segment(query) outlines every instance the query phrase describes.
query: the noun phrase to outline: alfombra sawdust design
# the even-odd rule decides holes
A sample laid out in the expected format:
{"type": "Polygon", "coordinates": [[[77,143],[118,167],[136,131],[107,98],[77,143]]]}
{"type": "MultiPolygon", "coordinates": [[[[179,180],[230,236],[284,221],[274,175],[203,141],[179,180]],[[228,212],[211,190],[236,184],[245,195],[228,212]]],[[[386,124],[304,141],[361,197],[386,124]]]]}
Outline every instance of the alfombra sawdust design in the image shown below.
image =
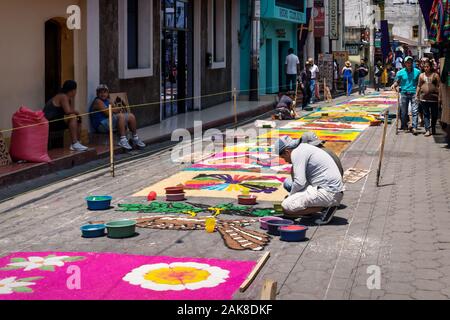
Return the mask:
{"type": "Polygon", "coordinates": [[[232,173],[225,171],[205,171],[201,173],[194,171],[182,171],[150,187],[145,189],[134,195],[136,197],[146,197],[152,190],[161,196],[165,195],[165,188],[172,187],[182,184],[185,188],[187,198],[192,197],[225,198],[235,199],[245,191],[248,191],[257,195],[259,201],[282,201],[287,194],[283,187],[284,180],[290,175],[284,174],[270,175],[255,172],[250,174],[243,172],[232,173]]]}
{"type": "MultiPolygon", "coordinates": [[[[219,220],[217,222],[217,230],[222,237],[227,247],[234,250],[243,250],[262,251],[269,243],[271,238],[267,234],[256,231],[247,228],[245,227],[258,221],[254,219],[228,220],[219,220]]],[[[137,219],[138,222],[137,227],[164,230],[180,230],[184,231],[199,230],[205,232],[205,228],[206,218],[199,217],[193,218],[170,216],[155,216],[153,217],[146,217],[137,219]]]]}
{"type": "Polygon", "coordinates": [[[13,253],[6,257],[0,259],[0,300],[212,300],[230,300],[256,264],[254,261],[237,261],[213,259],[146,256],[122,254],[85,252],[81,253],[55,252],[13,253]],[[42,268],[38,265],[55,267],[53,271],[42,268]],[[69,265],[72,271],[68,274],[69,265]],[[47,258],[51,255],[55,259],[47,258]],[[67,261],[62,265],[63,260],[67,261]]]}

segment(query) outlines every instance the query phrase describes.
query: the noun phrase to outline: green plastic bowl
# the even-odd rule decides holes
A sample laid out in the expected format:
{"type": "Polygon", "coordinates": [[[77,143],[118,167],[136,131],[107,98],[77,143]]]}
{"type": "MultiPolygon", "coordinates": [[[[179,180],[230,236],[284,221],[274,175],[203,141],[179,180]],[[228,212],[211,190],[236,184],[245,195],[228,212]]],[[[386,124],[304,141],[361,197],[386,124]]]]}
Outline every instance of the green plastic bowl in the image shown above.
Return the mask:
{"type": "Polygon", "coordinates": [[[132,237],[136,235],[136,226],[137,222],[133,220],[121,220],[117,221],[113,221],[106,224],[106,227],[108,231],[108,237],[111,238],[116,239],[120,239],[132,237]]]}

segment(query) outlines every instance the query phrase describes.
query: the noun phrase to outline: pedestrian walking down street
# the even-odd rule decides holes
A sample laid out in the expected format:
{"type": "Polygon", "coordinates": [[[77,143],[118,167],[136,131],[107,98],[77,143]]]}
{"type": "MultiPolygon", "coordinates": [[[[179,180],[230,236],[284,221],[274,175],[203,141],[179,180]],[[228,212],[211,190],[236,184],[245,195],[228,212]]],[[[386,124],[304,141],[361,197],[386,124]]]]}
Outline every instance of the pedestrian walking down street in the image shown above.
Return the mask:
{"type": "Polygon", "coordinates": [[[408,107],[411,102],[412,122],[412,127],[411,131],[415,136],[417,134],[418,120],[418,106],[416,98],[416,94],[418,82],[420,74],[420,70],[413,68],[413,58],[409,56],[405,58],[405,67],[397,73],[394,83],[391,88],[393,90],[397,90],[398,87],[400,87],[401,99],[400,111],[401,125],[401,130],[408,131],[408,107]]]}
{"type": "Polygon", "coordinates": [[[362,59],[361,62],[361,64],[358,69],[358,79],[359,95],[365,95],[366,89],[366,78],[369,73],[369,70],[364,59],[362,59]]]}
{"type": "Polygon", "coordinates": [[[290,48],[288,51],[288,55],[286,58],[285,67],[286,65],[285,73],[286,71],[286,83],[285,90],[288,91],[292,91],[296,89],[297,79],[297,78],[299,74],[300,66],[300,62],[298,57],[294,53],[294,49],[290,48]]]}
{"type": "Polygon", "coordinates": [[[379,60],[375,66],[374,78],[375,82],[375,89],[376,91],[380,91],[380,88],[381,78],[384,70],[383,67],[381,60],[380,62],[379,60]]]}
{"type": "Polygon", "coordinates": [[[318,76],[320,71],[318,67],[314,62],[314,59],[309,57],[308,62],[311,67],[310,66],[311,78],[310,86],[311,94],[311,99],[310,104],[312,104],[315,102],[315,98],[316,88],[318,76]]]}
{"type": "Polygon", "coordinates": [[[302,107],[303,110],[307,108],[312,96],[311,89],[311,73],[310,68],[311,70],[311,65],[307,62],[304,69],[300,74],[300,84],[303,96],[302,107]]]}
{"type": "Polygon", "coordinates": [[[347,88],[347,95],[350,96],[353,88],[353,73],[350,60],[345,62],[345,66],[342,70],[342,75],[344,80],[344,84],[347,88]]]}
{"type": "Polygon", "coordinates": [[[424,124],[426,132],[425,135],[426,136],[436,135],[436,125],[438,117],[439,109],[439,95],[440,77],[438,73],[436,73],[431,62],[428,60],[422,61],[424,71],[419,77],[416,96],[418,100],[424,115],[424,124]]]}

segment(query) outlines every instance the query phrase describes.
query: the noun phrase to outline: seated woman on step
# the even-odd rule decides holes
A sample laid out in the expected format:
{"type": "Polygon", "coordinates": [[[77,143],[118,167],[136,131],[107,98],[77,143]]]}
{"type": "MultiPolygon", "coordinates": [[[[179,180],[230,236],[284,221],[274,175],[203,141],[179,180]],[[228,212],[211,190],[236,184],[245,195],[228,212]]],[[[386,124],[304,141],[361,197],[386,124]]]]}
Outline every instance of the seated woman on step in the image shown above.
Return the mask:
{"type": "Polygon", "coordinates": [[[84,151],[88,150],[88,147],[84,146],[80,143],[81,131],[81,117],[79,117],[79,112],[75,110],[72,99],[75,98],[77,91],[77,84],[74,80],[69,80],[64,83],[60,93],[48,101],[43,110],[46,118],[50,122],[50,127],[57,128],[57,130],[64,130],[69,127],[72,143],[70,149],[73,151],[84,151]]]}
{"type": "MultiPolygon", "coordinates": [[[[139,148],[145,148],[146,146],[137,135],[137,122],[134,114],[126,112],[121,108],[115,107],[113,104],[113,131],[119,131],[120,137],[119,146],[127,150],[132,150],[133,148],[130,144],[127,137],[127,128],[129,128],[133,135],[132,142],[133,145],[139,148]]],[[[109,133],[109,107],[110,103],[109,88],[105,85],[100,85],[97,89],[97,96],[94,100],[90,108],[91,123],[94,129],[99,133],[109,133]]]]}

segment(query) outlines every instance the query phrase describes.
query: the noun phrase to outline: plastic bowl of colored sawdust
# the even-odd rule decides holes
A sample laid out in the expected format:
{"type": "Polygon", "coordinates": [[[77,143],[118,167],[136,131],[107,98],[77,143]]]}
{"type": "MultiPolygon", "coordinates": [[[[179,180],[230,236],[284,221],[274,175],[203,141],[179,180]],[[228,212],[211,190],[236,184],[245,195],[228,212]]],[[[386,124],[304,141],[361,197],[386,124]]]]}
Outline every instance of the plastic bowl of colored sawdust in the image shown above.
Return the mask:
{"type": "Polygon", "coordinates": [[[283,218],[270,216],[268,217],[264,217],[259,219],[260,224],[260,228],[263,230],[268,230],[268,226],[267,222],[270,221],[275,220],[279,220],[277,221],[283,220],[283,218]]]}
{"type": "Polygon", "coordinates": [[[304,226],[296,225],[292,225],[290,226],[280,227],[279,230],[281,238],[282,241],[291,242],[300,242],[305,240],[306,238],[306,234],[308,230],[308,227],[304,226]]]}
{"type": "Polygon", "coordinates": [[[257,197],[252,195],[240,195],[238,198],[238,203],[241,205],[256,205],[257,203],[257,197]]]}
{"type": "Polygon", "coordinates": [[[170,187],[165,189],[166,193],[166,195],[179,195],[183,193],[184,193],[184,186],[178,186],[176,187],[170,187]]]}
{"type": "Polygon", "coordinates": [[[136,235],[136,228],[137,222],[133,220],[117,220],[119,221],[114,221],[106,223],[106,227],[108,231],[108,237],[114,239],[119,239],[128,238],[132,237],[136,235]]]}
{"type": "Polygon", "coordinates": [[[86,198],[88,209],[94,211],[107,210],[111,208],[111,202],[113,198],[110,196],[90,196],[86,198]]]}
{"type": "Polygon", "coordinates": [[[106,235],[106,226],[103,224],[97,224],[93,225],[86,225],[81,227],[82,236],[85,238],[93,238],[102,237],[106,235]]]}
{"type": "Polygon", "coordinates": [[[271,235],[276,236],[280,236],[280,233],[279,228],[289,226],[294,225],[294,221],[290,220],[283,219],[281,220],[271,220],[267,221],[268,229],[268,233],[271,235]]]}
{"type": "Polygon", "coordinates": [[[185,196],[185,193],[180,193],[182,194],[167,194],[166,197],[166,201],[170,202],[183,201],[187,200],[185,196]]]}

